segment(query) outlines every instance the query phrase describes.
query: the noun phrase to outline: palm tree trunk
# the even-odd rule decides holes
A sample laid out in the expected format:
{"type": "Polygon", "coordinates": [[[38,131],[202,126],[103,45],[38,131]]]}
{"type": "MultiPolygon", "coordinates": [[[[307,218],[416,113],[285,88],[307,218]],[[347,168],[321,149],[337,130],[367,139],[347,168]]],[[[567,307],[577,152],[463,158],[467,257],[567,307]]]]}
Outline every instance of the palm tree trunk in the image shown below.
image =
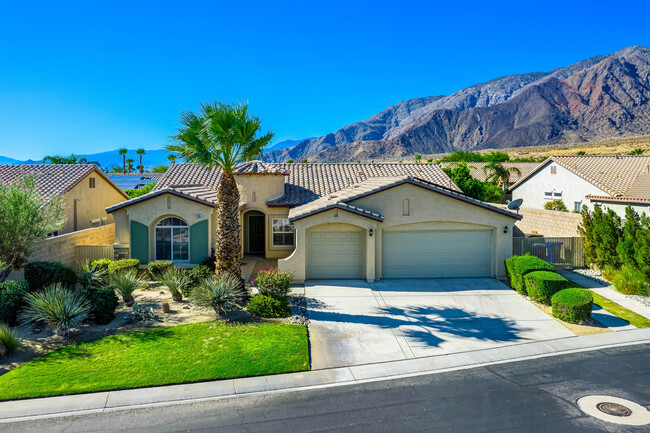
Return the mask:
{"type": "Polygon", "coordinates": [[[216,236],[215,261],[215,273],[218,275],[224,273],[229,273],[243,282],[241,275],[240,257],[241,253],[240,226],[238,212],[240,196],[235,179],[232,173],[224,173],[223,177],[218,189],[218,216],[216,236]]]}
{"type": "Polygon", "coordinates": [[[505,203],[506,199],[506,183],[502,181],[502,203],[505,203]]]}
{"type": "Polygon", "coordinates": [[[126,173],[126,157],[127,156],[123,155],[123,172],[126,173]]]}

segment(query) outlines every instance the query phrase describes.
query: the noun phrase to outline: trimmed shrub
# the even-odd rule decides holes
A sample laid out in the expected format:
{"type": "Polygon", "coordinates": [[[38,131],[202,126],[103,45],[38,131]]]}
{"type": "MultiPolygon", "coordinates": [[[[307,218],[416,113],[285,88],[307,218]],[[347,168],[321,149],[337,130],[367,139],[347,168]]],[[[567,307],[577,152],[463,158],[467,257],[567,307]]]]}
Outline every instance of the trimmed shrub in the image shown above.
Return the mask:
{"type": "Polygon", "coordinates": [[[292,282],[294,278],[292,274],[279,271],[280,270],[276,268],[271,267],[267,270],[260,270],[256,278],[252,282],[259,290],[260,294],[267,295],[272,295],[285,297],[289,294],[291,282],[292,282]]]}
{"type": "Polygon", "coordinates": [[[90,312],[91,306],[89,302],[80,294],[72,291],[59,284],[55,284],[36,293],[31,293],[26,296],[26,305],[22,313],[23,321],[33,325],[39,324],[48,325],[56,332],[65,333],[72,328],[79,328],[90,312]]]}
{"type": "Polygon", "coordinates": [[[291,312],[288,299],[285,297],[256,294],[247,302],[246,307],[248,312],[255,316],[268,318],[289,316],[291,312]]]}
{"type": "Polygon", "coordinates": [[[616,290],[624,294],[631,295],[650,296],[650,291],[648,285],[648,281],[644,272],[639,269],[627,266],[623,266],[619,271],[614,274],[613,280],[613,284],[616,290]]]}
{"type": "Polygon", "coordinates": [[[593,306],[593,296],[591,292],[587,290],[578,288],[568,288],[560,291],[553,295],[551,300],[552,306],[552,315],[566,322],[573,323],[585,322],[591,318],[591,313],[593,306]]]}
{"type": "Polygon", "coordinates": [[[524,278],[527,292],[529,297],[535,301],[542,303],[546,305],[551,305],[551,300],[552,296],[561,290],[568,288],[572,283],[555,272],[547,271],[535,271],[526,274],[524,278]]]}
{"type": "Polygon", "coordinates": [[[7,356],[19,349],[21,345],[20,341],[13,330],[11,330],[7,324],[0,322],[0,358],[7,356]]]}
{"type": "Polygon", "coordinates": [[[114,260],[106,259],[98,259],[90,262],[90,267],[94,269],[99,269],[103,270],[107,272],[109,271],[109,267],[113,261],[114,260]]]}
{"type": "Polygon", "coordinates": [[[100,287],[89,285],[82,290],[83,296],[87,299],[91,306],[90,315],[97,324],[109,324],[115,317],[114,313],[119,304],[119,300],[112,287],[100,287]]]}
{"type": "Polygon", "coordinates": [[[189,297],[191,294],[193,288],[201,284],[205,279],[213,277],[215,273],[213,269],[206,265],[199,265],[191,269],[188,269],[185,271],[190,279],[190,284],[181,291],[184,296],[189,297]]]}
{"type": "Polygon", "coordinates": [[[554,267],[543,260],[529,254],[522,256],[514,256],[506,260],[506,269],[510,286],[520,293],[526,295],[527,293],[524,278],[525,275],[531,272],[538,271],[554,271],[554,267]]]}
{"type": "Polygon", "coordinates": [[[151,276],[154,280],[158,281],[163,273],[169,269],[173,269],[174,266],[173,261],[165,260],[157,260],[148,263],[148,269],[151,276]]]}
{"type": "Polygon", "coordinates": [[[27,283],[11,281],[6,281],[0,284],[0,321],[9,325],[12,326],[16,324],[17,317],[19,312],[25,303],[25,298],[29,290],[27,283]]]}
{"type": "Polygon", "coordinates": [[[109,273],[112,274],[119,272],[127,271],[135,271],[136,275],[139,270],[140,263],[138,259],[124,259],[116,261],[111,261],[108,267],[109,273]]]}
{"type": "Polygon", "coordinates": [[[138,277],[137,272],[132,269],[121,270],[110,275],[110,286],[120,295],[121,295],[125,303],[134,301],[133,292],[136,290],[144,288],[148,285],[147,281],[138,277]]]}
{"type": "Polygon", "coordinates": [[[223,314],[236,308],[237,302],[241,299],[242,293],[239,287],[241,281],[230,274],[222,274],[216,277],[206,279],[192,291],[192,301],[199,306],[213,309],[217,315],[223,314]]]}
{"type": "Polygon", "coordinates": [[[32,292],[40,290],[53,284],[59,284],[68,289],[73,289],[77,282],[77,277],[76,272],[72,268],[57,262],[35,262],[26,264],[24,274],[30,290],[32,292]]]}

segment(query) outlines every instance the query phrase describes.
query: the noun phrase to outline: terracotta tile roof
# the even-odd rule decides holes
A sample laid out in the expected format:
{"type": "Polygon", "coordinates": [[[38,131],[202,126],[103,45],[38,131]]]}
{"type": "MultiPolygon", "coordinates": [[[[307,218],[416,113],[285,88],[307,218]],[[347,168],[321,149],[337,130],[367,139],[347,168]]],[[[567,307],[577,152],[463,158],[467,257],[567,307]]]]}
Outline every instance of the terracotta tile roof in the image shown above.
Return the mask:
{"type": "Polygon", "coordinates": [[[198,186],[193,187],[179,188],[167,188],[159,189],[135,198],[128,200],[106,208],[106,212],[110,213],[120,209],[168,193],[180,197],[184,198],[213,207],[216,202],[216,193],[214,193],[215,198],[206,198],[207,195],[213,194],[213,190],[206,190],[205,188],[198,186]]]}
{"type": "MultiPolygon", "coordinates": [[[[506,168],[516,167],[521,173],[520,175],[515,172],[512,173],[510,178],[511,184],[513,184],[539,166],[540,162],[505,162],[501,164],[506,168]]],[[[482,181],[486,182],[487,175],[483,169],[483,168],[490,163],[484,162],[468,162],[467,164],[470,170],[471,176],[482,181]]],[[[439,165],[444,168],[454,164],[449,162],[443,162],[439,165]]]]}
{"type": "Polygon", "coordinates": [[[129,198],[123,191],[100,170],[94,164],[19,164],[15,165],[0,165],[0,182],[7,184],[14,182],[24,175],[34,176],[38,189],[43,196],[48,200],[57,195],[64,194],[70,190],[90,174],[94,172],[98,175],[102,177],[124,196],[129,198]]]}

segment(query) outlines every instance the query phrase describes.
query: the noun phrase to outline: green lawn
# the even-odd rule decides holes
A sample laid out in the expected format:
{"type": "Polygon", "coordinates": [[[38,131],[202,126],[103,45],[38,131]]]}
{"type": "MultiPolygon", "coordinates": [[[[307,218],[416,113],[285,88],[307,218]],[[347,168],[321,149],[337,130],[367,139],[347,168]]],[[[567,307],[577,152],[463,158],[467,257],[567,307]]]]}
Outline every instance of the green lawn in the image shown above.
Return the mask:
{"type": "Polygon", "coordinates": [[[598,305],[605,310],[618,317],[628,322],[638,328],[650,328],[650,320],[602,296],[592,291],[594,303],[598,305]]]}
{"type": "Polygon", "coordinates": [[[108,337],[89,343],[68,346],[52,352],[19,367],[0,377],[0,400],[50,396],[183,383],[309,370],[308,338],[306,326],[268,323],[240,325],[225,324],[220,322],[208,322],[147,330],[108,337]]]}

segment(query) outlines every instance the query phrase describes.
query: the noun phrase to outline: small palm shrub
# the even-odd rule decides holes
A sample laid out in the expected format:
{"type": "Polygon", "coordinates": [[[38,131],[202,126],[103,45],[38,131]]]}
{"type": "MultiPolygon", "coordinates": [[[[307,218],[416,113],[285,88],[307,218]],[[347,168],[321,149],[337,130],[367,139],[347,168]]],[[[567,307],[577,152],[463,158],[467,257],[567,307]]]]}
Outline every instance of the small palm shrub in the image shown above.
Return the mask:
{"type": "Polygon", "coordinates": [[[0,284],[0,322],[13,326],[16,322],[19,312],[25,304],[25,299],[28,292],[29,291],[27,283],[11,281],[6,281],[0,284]]]}
{"type": "Polygon", "coordinates": [[[109,274],[113,274],[119,272],[124,272],[133,271],[138,272],[140,263],[138,259],[123,259],[116,261],[110,261],[108,268],[109,274]]]}
{"type": "Polygon", "coordinates": [[[119,304],[119,300],[113,288],[109,286],[105,287],[101,287],[89,285],[84,288],[81,293],[89,302],[91,306],[90,315],[97,324],[109,324],[115,317],[114,313],[119,304]]]}
{"type": "Polygon", "coordinates": [[[271,295],[257,294],[250,299],[246,304],[246,308],[248,312],[255,316],[268,318],[275,317],[282,317],[289,316],[291,312],[288,299],[285,297],[275,296],[271,295]]]}
{"type": "Polygon", "coordinates": [[[164,272],[174,267],[173,262],[168,260],[157,260],[148,263],[148,269],[151,276],[155,281],[160,281],[160,278],[164,272]]]}
{"type": "Polygon", "coordinates": [[[0,322],[0,358],[10,355],[20,348],[21,344],[20,341],[13,330],[6,324],[0,322]]]}
{"type": "Polygon", "coordinates": [[[239,288],[240,280],[231,275],[226,273],[212,278],[206,279],[192,291],[192,300],[196,305],[213,309],[218,316],[236,308],[238,302],[243,294],[239,288]]]}
{"type": "Polygon", "coordinates": [[[184,292],[190,284],[190,279],[185,271],[171,267],[163,272],[158,278],[158,281],[169,290],[174,300],[178,302],[182,301],[184,292]]]}
{"type": "Polygon", "coordinates": [[[535,271],[525,275],[524,279],[528,296],[535,301],[539,302],[546,305],[551,305],[551,298],[559,291],[570,287],[572,283],[555,272],[545,271],[535,271]]]}
{"type": "Polygon", "coordinates": [[[79,282],[84,288],[90,286],[104,286],[108,284],[108,271],[107,267],[95,264],[92,262],[88,262],[83,265],[81,270],[77,276],[79,282]]]}
{"type": "Polygon", "coordinates": [[[550,210],[564,212],[568,212],[568,210],[565,204],[562,199],[557,199],[555,200],[549,201],[544,204],[544,209],[546,210],[550,210]]]}
{"type": "Polygon", "coordinates": [[[295,279],[291,273],[282,272],[276,268],[271,267],[267,270],[260,270],[256,278],[252,282],[258,289],[261,294],[266,295],[274,295],[286,297],[289,294],[291,282],[295,279]]]}
{"type": "Polygon", "coordinates": [[[25,280],[28,284],[31,291],[37,291],[53,284],[58,283],[67,288],[73,289],[77,281],[77,277],[76,272],[72,268],[57,262],[33,262],[25,265],[25,280]]]}
{"type": "Polygon", "coordinates": [[[650,292],[647,279],[645,273],[637,268],[634,268],[624,265],[619,271],[615,273],[612,281],[616,290],[624,294],[631,295],[649,296],[650,292]]]}
{"type": "Polygon", "coordinates": [[[55,284],[38,292],[28,294],[26,298],[26,305],[22,314],[23,322],[32,325],[36,325],[41,324],[50,326],[54,332],[58,332],[65,333],[73,328],[79,328],[84,320],[87,318],[91,310],[91,304],[80,294],[72,291],[59,284],[55,284]]]}
{"type": "Polygon", "coordinates": [[[149,282],[137,276],[137,271],[131,269],[127,271],[120,271],[110,274],[110,285],[122,298],[125,303],[134,301],[133,295],[132,295],[135,290],[141,289],[147,286],[149,282]]]}
{"type": "Polygon", "coordinates": [[[566,322],[573,323],[577,323],[584,322],[590,319],[593,306],[593,296],[591,292],[587,290],[578,288],[568,288],[558,292],[551,298],[552,308],[552,315],[566,322]]]}

